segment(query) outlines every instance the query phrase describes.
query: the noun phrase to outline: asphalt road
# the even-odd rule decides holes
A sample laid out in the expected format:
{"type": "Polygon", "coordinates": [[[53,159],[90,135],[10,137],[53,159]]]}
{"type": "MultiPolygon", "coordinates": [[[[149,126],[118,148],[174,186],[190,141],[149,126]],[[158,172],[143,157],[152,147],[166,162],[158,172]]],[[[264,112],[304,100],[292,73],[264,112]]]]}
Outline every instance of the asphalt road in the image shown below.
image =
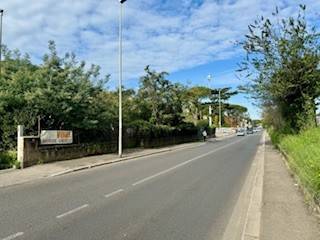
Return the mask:
{"type": "Polygon", "coordinates": [[[232,212],[234,206],[259,144],[260,134],[256,134],[243,137],[233,137],[225,140],[208,142],[201,146],[141,158],[114,164],[21,185],[0,189],[0,239],[37,239],[41,240],[50,239],[84,239],[89,240],[99,239],[116,240],[121,239],[154,240],[184,240],[221,239],[232,212]]]}

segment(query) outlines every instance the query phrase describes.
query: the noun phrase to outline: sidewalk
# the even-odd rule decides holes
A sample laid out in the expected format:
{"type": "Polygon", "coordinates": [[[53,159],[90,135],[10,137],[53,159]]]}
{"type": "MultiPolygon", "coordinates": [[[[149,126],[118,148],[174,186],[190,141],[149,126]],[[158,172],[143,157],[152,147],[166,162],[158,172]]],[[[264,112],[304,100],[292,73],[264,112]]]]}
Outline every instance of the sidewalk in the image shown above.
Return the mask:
{"type": "Polygon", "coordinates": [[[160,148],[146,149],[128,149],[124,150],[123,158],[119,158],[117,154],[109,154],[87,157],[76,159],[56,162],[47,164],[37,165],[27,168],[20,170],[8,170],[0,171],[0,188],[28,182],[43,178],[56,176],[66,174],[72,172],[95,167],[103,165],[145,156],[171,151],[199,146],[205,143],[201,142],[192,142],[194,143],[189,143],[160,148]]]}
{"type": "Polygon", "coordinates": [[[303,195],[291,176],[280,154],[272,145],[268,137],[266,144],[265,153],[265,168],[262,212],[261,227],[261,240],[320,240],[320,227],[319,220],[309,211],[304,199],[303,195]]]}

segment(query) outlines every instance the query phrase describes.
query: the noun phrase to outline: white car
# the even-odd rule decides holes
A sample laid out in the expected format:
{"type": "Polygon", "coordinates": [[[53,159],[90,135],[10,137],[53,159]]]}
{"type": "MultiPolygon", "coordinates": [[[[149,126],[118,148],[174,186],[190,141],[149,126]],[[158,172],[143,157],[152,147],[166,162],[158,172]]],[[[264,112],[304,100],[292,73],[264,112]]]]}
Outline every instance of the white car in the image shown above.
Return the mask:
{"type": "Polygon", "coordinates": [[[241,128],[242,129],[237,129],[237,131],[236,135],[239,136],[245,136],[246,134],[246,133],[245,129],[241,128]]]}

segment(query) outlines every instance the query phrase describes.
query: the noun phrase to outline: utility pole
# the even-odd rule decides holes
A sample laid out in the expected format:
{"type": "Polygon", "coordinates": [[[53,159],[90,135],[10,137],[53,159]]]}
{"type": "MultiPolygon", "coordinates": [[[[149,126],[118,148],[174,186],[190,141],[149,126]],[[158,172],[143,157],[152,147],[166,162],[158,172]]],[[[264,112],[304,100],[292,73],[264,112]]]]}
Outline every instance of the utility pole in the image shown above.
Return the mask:
{"type": "Polygon", "coordinates": [[[3,16],[4,10],[2,9],[0,9],[0,80],[2,77],[2,30],[3,20],[3,16]]]}
{"type": "Polygon", "coordinates": [[[118,146],[118,153],[119,157],[122,157],[122,75],[123,71],[122,60],[122,28],[123,8],[123,3],[127,2],[125,1],[127,0],[119,0],[120,5],[119,22],[119,82],[118,86],[119,90],[119,127],[118,146]]]}

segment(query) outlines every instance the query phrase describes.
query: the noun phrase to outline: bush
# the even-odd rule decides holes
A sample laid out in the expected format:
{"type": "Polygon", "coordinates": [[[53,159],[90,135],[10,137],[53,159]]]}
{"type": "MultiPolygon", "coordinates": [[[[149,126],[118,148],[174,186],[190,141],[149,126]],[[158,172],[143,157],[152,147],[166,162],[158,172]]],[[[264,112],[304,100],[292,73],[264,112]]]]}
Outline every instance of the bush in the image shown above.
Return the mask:
{"type": "Polygon", "coordinates": [[[16,151],[8,151],[4,152],[0,152],[0,169],[5,169],[12,168],[14,166],[18,166],[17,161],[17,155],[16,151]]]}
{"type": "Polygon", "coordinates": [[[288,135],[279,137],[279,135],[274,135],[275,140],[278,141],[279,147],[286,152],[289,156],[288,162],[290,166],[293,170],[298,176],[301,182],[305,188],[309,191],[311,195],[317,203],[320,203],[320,128],[313,128],[299,134],[293,135],[288,135]]]}
{"type": "Polygon", "coordinates": [[[182,134],[187,135],[196,135],[198,132],[198,128],[192,123],[183,123],[178,126],[177,127],[178,131],[182,134]]]}
{"type": "Polygon", "coordinates": [[[129,133],[132,134],[140,136],[143,136],[150,135],[150,134],[152,130],[153,125],[150,123],[146,121],[142,120],[137,120],[132,122],[125,128],[127,128],[129,133]]]}
{"type": "Polygon", "coordinates": [[[274,130],[273,128],[269,128],[268,131],[269,135],[271,139],[271,141],[277,148],[278,146],[279,142],[280,144],[281,139],[283,136],[283,134],[278,131],[274,130]]]}
{"type": "Polygon", "coordinates": [[[202,129],[207,129],[209,126],[208,120],[200,120],[197,122],[197,126],[198,128],[204,130],[202,129]]]}

